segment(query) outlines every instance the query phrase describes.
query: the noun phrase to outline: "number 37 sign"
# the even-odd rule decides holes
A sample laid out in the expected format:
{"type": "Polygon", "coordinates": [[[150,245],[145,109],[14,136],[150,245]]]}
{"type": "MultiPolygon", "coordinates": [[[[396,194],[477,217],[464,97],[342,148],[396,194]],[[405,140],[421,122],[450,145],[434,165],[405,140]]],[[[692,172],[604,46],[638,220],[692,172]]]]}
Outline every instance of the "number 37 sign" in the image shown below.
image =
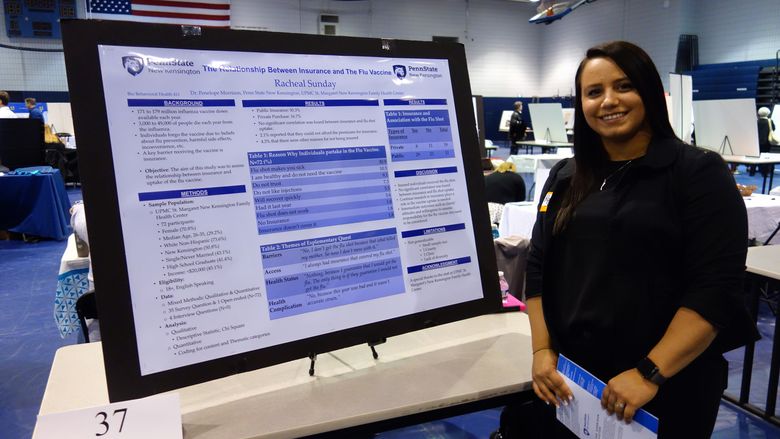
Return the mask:
{"type": "Polygon", "coordinates": [[[140,399],[120,402],[103,406],[46,415],[39,415],[32,439],[82,439],[86,438],[105,439],[167,438],[182,439],[182,433],[179,394],[163,394],[140,399]]]}

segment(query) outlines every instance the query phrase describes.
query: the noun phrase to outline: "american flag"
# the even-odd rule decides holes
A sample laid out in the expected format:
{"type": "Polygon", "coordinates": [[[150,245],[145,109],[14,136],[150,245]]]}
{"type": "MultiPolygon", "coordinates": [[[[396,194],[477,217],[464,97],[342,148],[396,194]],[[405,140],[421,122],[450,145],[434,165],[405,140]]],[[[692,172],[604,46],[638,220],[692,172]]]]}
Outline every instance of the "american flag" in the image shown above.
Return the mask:
{"type": "Polygon", "coordinates": [[[158,23],[178,24],[226,27],[230,27],[230,0],[203,0],[195,1],[173,0],[87,0],[87,18],[95,19],[118,20],[158,23]]]}

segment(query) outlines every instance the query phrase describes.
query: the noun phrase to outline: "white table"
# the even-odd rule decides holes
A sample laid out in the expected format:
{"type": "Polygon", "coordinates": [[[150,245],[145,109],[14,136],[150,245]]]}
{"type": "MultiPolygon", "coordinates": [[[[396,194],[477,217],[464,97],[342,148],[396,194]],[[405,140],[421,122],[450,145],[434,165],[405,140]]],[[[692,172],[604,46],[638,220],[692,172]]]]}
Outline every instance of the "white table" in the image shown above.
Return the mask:
{"type": "Polygon", "coordinates": [[[500,237],[518,236],[530,239],[536,218],[536,202],[521,202],[517,203],[509,203],[505,204],[499,224],[498,231],[500,237]]]}
{"type": "Polygon", "coordinates": [[[769,185],[767,188],[767,177],[764,175],[761,193],[766,193],[772,189],[775,165],[780,163],[780,153],[761,153],[759,157],[754,157],[731,155],[721,155],[726,162],[736,164],[761,165],[771,165],[771,170],[769,173],[769,185]]]}
{"type": "Polygon", "coordinates": [[[565,158],[574,157],[570,149],[564,149],[555,154],[531,154],[511,155],[505,160],[515,164],[518,173],[532,173],[539,169],[550,169],[561,160],[565,158]]]}
{"type": "Polygon", "coordinates": [[[534,146],[538,146],[542,148],[542,152],[545,153],[549,149],[556,149],[565,148],[571,150],[573,143],[567,142],[558,142],[539,140],[521,140],[516,142],[514,143],[522,147],[530,147],[532,151],[534,146]]]}
{"type": "MultiPolygon", "coordinates": [[[[764,243],[775,229],[780,221],[780,197],[760,194],[753,194],[752,196],[743,198],[746,205],[748,220],[748,235],[750,239],[754,239],[759,243],[764,243]]],[[[501,220],[498,227],[499,236],[504,237],[514,235],[530,238],[536,218],[536,202],[522,202],[520,203],[509,203],[504,206],[501,220]]],[[[772,244],[780,244],[780,232],[772,240],[772,244]]]]}
{"type": "MultiPolygon", "coordinates": [[[[531,387],[531,361],[530,328],[526,314],[514,312],[482,316],[389,338],[386,343],[377,347],[380,357],[375,361],[366,345],[351,347],[318,356],[315,377],[308,376],[309,359],[297,360],[180,389],[183,428],[187,439],[230,438],[297,437],[346,428],[529,391],[531,387]]],[[[45,414],[94,406],[109,403],[100,342],[63,347],[57,351],[39,412],[45,414]]]]}
{"type": "Polygon", "coordinates": [[[752,273],[772,279],[776,280],[780,280],[780,245],[773,245],[769,246],[749,247],[746,262],[746,271],[752,273]]]}
{"type": "MultiPolygon", "coordinates": [[[[749,197],[744,197],[748,216],[748,230],[749,238],[755,239],[757,243],[763,244],[775,230],[780,222],[780,196],[758,194],[754,194],[749,197]]],[[[780,232],[772,238],[771,244],[780,244],[780,232]]]]}
{"type": "Polygon", "coordinates": [[[506,161],[515,164],[517,174],[529,173],[534,175],[534,193],[532,200],[538,200],[543,186],[549,175],[550,171],[560,160],[574,156],[570,148],[560,149],[555,154],[510,155],[506,161]]]}
{"type": "MultiPolygon", "coordinates": [[[[777,396],[780,379],[780,326],[775,315],[774,329],[769,376],[766,391],[766,399],[763,407],[747,402],[755,400],[750,396],[755,344],[748,344],[745,349],[743,364],[742,386],[739,397],[724,393],[724,398],[739,406],[763,417],[775,416],[777,396]]],[[[780,290],[780,245],[748,247],[746,262],[747,281],[751,291],[754,309],[757,309],[760,297],[776,307],[778,298],[775,292],[780,290]],[[764,293],[760,291],[765,288],[764,293]]]]}

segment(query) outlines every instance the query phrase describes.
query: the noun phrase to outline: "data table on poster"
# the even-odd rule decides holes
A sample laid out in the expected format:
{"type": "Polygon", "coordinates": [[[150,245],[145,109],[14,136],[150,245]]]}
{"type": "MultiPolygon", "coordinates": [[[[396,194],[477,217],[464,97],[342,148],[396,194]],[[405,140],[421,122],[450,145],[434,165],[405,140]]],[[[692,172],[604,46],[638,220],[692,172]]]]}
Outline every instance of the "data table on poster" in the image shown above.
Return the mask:
{"type": "Polygon", "coordinates": [[[394,218],[393,205],[387,167],[385,146],[356,147],[252,152],[248,153],[258,231],[259,235],[394,218]],[[358,184],[361,190],[354,190],[358,184]]]}
{"type": "Polygon", "coordinates": [[[398,244],[397,232],[395,228],[384,229],[266,245],[261,248],[270,315],[271,320],[323,309],[379,298],[404,292],[404,282],[398,244]]]}
{"type": "MultiPolygon", "coordinates": [[[[449,114],[447,110],[423,109],[405,109],[401,110],[385,110],[385,117],[393,162],[449,158],[454,158],[454,149],[449,114]]],[[[385,104],[390,103],[386,99],[385,104]]]]}

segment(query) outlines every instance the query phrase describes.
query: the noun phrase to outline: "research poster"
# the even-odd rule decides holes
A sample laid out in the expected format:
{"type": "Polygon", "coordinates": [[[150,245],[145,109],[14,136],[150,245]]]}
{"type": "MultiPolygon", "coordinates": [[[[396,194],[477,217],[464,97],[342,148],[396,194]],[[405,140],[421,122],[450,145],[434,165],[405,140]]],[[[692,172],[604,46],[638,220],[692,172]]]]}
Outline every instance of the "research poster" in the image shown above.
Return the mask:
{"type": "Polygon", "coordinates": [[[150,374],[483,297],[447,60],[211,51],[100,45],[99,51],[124,244],[142,375],[150,374]]]}

